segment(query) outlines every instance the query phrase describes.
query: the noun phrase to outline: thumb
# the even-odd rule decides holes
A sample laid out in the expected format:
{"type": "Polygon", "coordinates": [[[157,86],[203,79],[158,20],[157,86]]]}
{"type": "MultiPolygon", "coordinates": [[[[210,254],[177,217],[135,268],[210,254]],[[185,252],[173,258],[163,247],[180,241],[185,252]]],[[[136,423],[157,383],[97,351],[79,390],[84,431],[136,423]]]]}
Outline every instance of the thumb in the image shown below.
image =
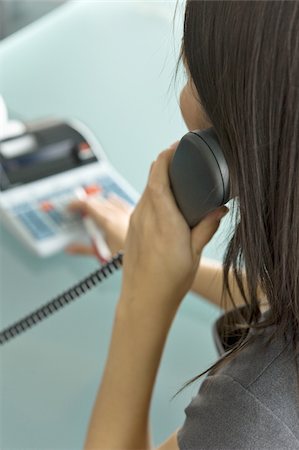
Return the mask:
{"type": "Polygon", "coordinates": [[[229,210],[225,205],[211,212],[204,217],[197,226],[192,229],[191,234],[192,247],[194,255],[200,255],[204,247],[211,239],[218,229],[222,218],[227,214],[229,210]]]}

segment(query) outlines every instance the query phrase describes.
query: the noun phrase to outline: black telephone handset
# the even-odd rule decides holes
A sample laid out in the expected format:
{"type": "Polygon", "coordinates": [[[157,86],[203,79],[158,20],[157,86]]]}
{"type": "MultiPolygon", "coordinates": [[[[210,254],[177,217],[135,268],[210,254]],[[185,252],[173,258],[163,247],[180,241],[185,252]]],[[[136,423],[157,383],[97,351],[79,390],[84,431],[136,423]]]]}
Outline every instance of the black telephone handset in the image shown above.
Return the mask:
{"type": "Polygon", "coordinates": [[[216,134],[213,128],[208,129],[189,132],[181,139],[171,162],[169,169],[169,175],[171,187],[178,206],[188,224],[191,228],[198,224],[206,214],[228,202],[230,198],[229,181],[229,171],[216,134]]]}
{"type": "MultiPolygon", "coordinates": [[[[175,152],[169,167],[169,175],[171,187],[178,206],[188,224],[192,228],[209,212],[226,203],[230,199],[229,184],[229,174],[227,165],[216,134],[213,128],[203,130],[188,132],[181,140],[175,152]]],[[[119,252],[107,263],[74,286],[30,314],[0,332],[0,346],[6,342],[42,320],[72,301],[100,282],[122,266],[122,259],[123,253],[119,252]]]]}

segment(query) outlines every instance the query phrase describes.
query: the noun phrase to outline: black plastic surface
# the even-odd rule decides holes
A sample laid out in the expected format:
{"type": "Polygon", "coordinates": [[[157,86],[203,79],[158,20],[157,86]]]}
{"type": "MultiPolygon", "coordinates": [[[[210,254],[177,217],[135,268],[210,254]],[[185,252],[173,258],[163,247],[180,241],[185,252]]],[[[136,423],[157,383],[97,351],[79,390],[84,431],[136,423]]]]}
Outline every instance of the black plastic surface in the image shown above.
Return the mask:
{"type": "Polygon", "coordinates": [[[181,140],[172,159],[169,169],[169,174],[171,187],[178,206],[184,217],[191,228],[198,224],[207,213],[228,202],[230,198],[229,187],[229,171],[216,134],[213,127],[205,130],[188,132],[181,140]]]}

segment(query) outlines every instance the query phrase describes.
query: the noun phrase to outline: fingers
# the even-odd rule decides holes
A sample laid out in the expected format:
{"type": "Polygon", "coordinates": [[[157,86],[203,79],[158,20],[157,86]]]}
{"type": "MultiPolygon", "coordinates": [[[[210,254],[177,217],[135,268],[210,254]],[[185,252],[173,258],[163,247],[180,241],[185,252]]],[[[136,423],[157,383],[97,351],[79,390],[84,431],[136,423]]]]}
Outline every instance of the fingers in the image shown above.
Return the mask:
{"type": "Polygon", "coordinates": [[[69,205],[69,209],[74,210],[78,210],[85,214],[91,216],[97,223],[101,227],[105,228],[106,223],[108,214],[111,208],[109,208],[109,203],[104,200],[101,200],[90,197],[86,198],[88,199],[74,201],[69,205]]]}
{"type": "Polygon", "coordinates": [[[176,150],[179,141],[175,142],[169,149],[165,150],[159,154],[157,159],[152,164],[150,171],[148,180],[148,184],[152,186],[160,185],[161,189],[166,188],[170,188],[168,171],[170,163],[176,150]]]}
{"type": "Polygon", "coordinates": [[[170,148],[168,149],[175,149],[175,151],[178,146],[180,142],[180,140],[178,140],[176,141],[168,147],[170,148]]]}
{"type": "Polygon", "coordinates": [[[111,193],[108,197],[109,202],[111,203],[125,212],[126,212],[129,210],[134,209],[131,205],[117,195],[113,193],[111,193]]]}
{"type": "Polygon", "coordinates": [[[134,209],[134,207],[114,193],[108,195],[108,199],[102,198],[97,198],[89,197],[83,200],[76,200],[69,204],[69,209],[74,210],[80,210],[82,213],[89,214],[95,218],[99,218],[99,222],[103,216],[109,208],[109,210],[116,208],[125,212],[127,212],[134,209]]]}
{"type": "Polygon", "coordinates": [[[197,226],[193,228],[191,232],[192,238],[192,246],[194,254],[197,255],[201,254],[204,247],[211,239],[218,229],[222,218],[227,214],[230,209],[225,206],[223,206],[218,208],[212,212],[206,215],[197,226]]]}
{"type": "Polygon", "coordinates": [[[91,247],[83,244],[77,243],[75,243],[68,246],[64,249],[66,253],[71,254],[83,255],[90,256],[94,256],[96,255],[95,250],[91,247]]]}
{"type": "Polygon", "coordinates": [[[91,197],[87,197],[86,199],[82,200],[74,200],[68,205],[68,209],[74,211],[79,211],[83,213],[88,213],[88,212],[90,208],[89,202],[90,204],[91,197]]]}

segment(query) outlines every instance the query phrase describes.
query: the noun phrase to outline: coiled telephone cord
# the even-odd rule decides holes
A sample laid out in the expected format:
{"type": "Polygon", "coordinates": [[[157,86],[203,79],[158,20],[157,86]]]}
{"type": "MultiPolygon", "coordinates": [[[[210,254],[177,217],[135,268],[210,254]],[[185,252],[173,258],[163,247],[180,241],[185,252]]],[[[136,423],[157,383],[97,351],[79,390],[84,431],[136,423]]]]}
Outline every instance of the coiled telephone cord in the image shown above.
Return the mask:
{"type": "Polygon", "coordinates": [[[123,252],[119,251],[113,258],[100,268],[66,291],[56,297],[44,305],[0,332],[0,345],[4,344],[10,340],[43,320],[80,296],[114,273],[114,271],[118,269],[122,266],[123,256],[123,252]]]}

